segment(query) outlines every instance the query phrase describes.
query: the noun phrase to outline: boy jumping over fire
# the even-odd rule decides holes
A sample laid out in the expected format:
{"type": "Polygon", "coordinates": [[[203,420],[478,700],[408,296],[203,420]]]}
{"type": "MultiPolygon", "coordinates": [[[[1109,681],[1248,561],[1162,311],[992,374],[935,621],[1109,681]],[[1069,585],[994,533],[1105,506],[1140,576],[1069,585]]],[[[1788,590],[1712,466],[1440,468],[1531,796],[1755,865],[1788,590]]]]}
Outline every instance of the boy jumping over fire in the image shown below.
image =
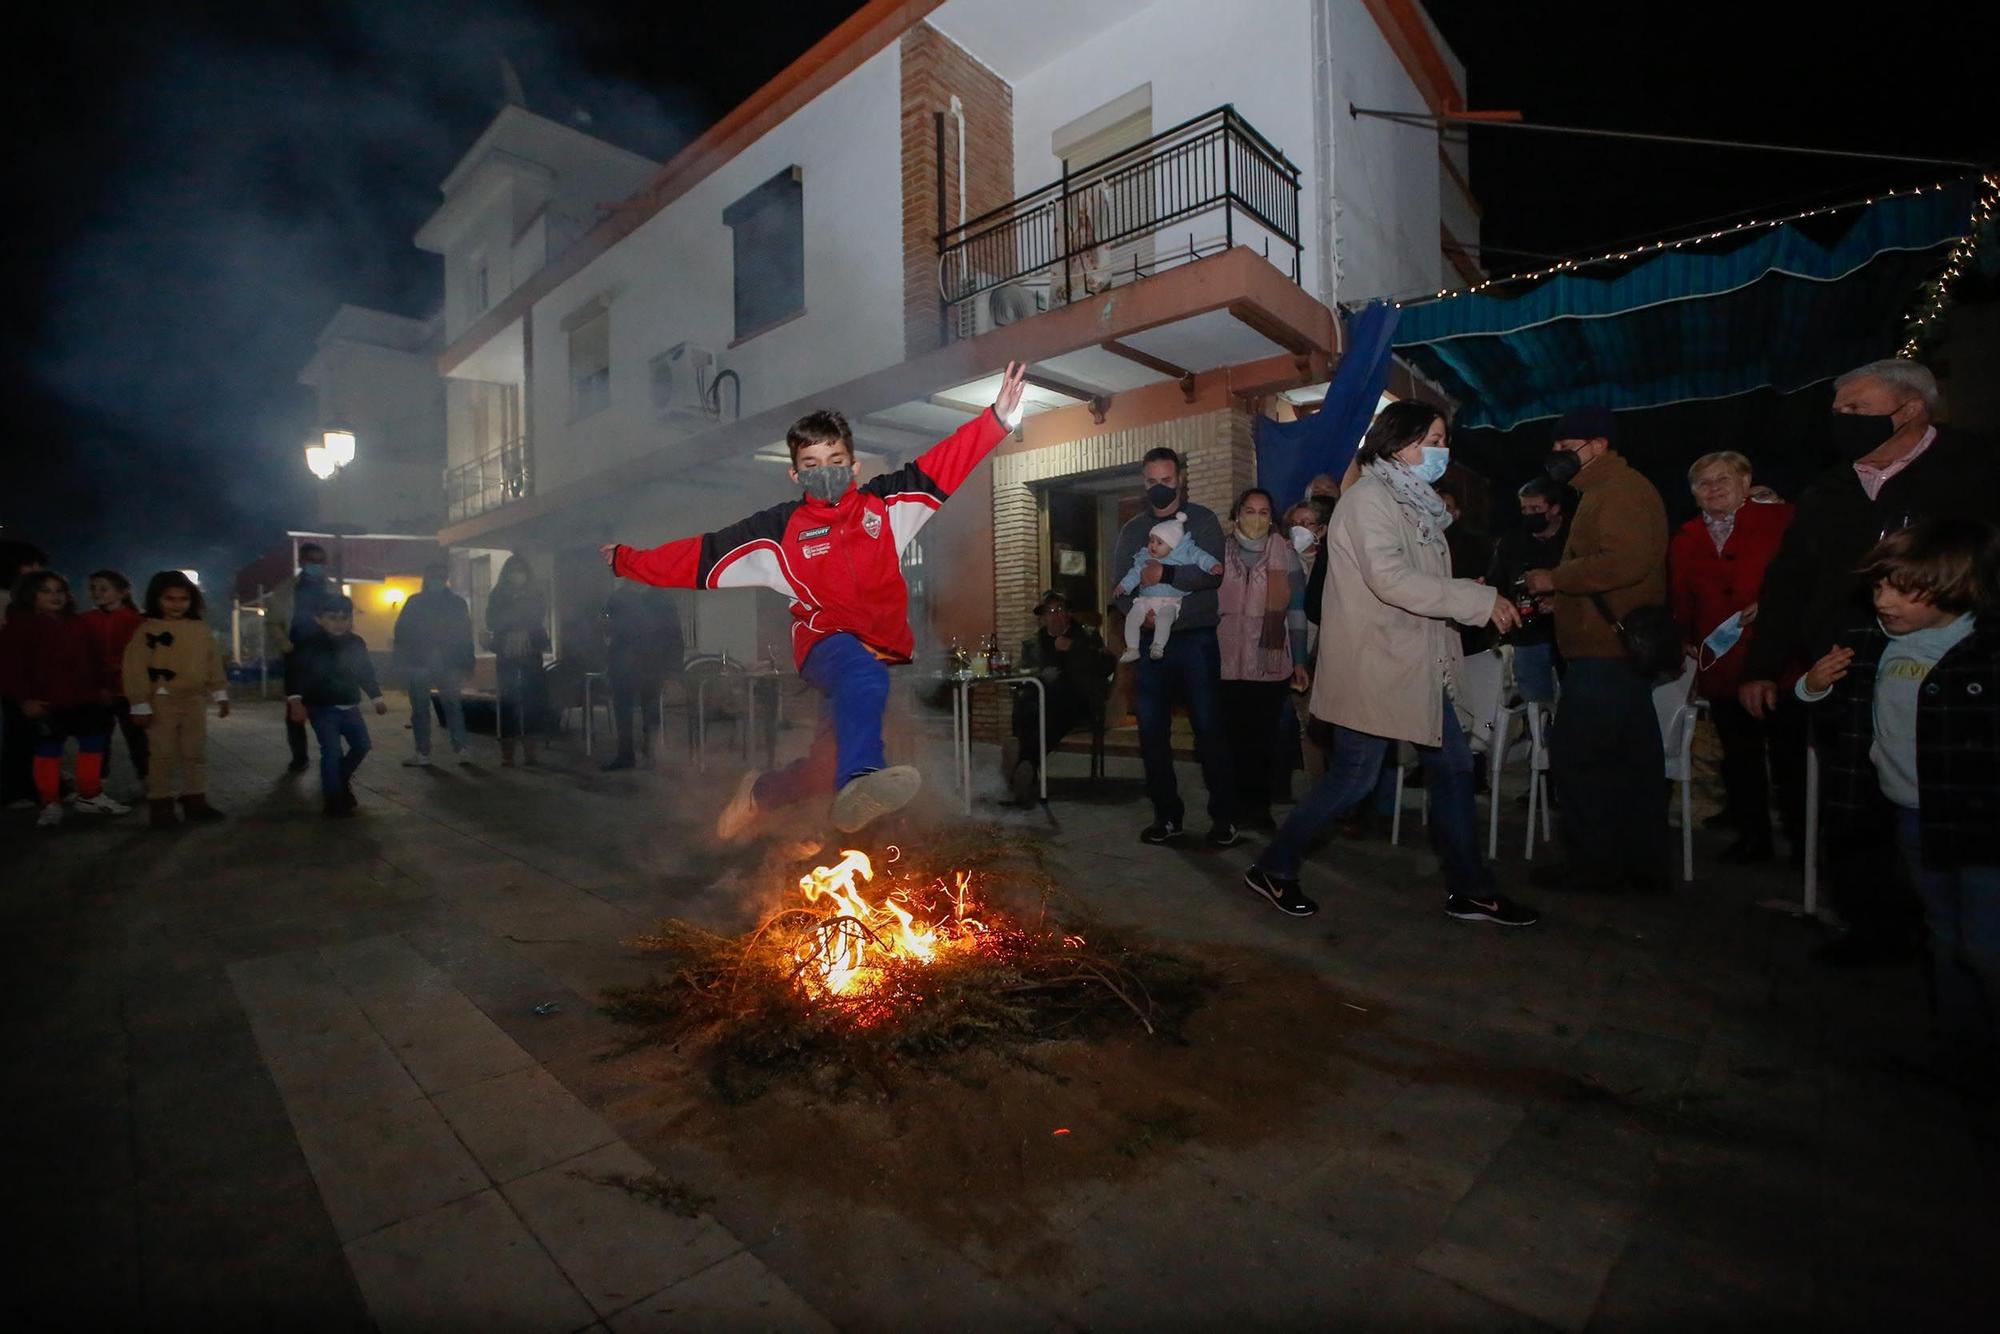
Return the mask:
{"type": "Polygon", "coordinates": [[[795,803],[832,788],[834,826],[849,834],[909,803],[922,783],[913,765],[887,766],[881,727],[889,692],[886,665],[910,662],[913,646],[900,558],[924,523],[1019,422],[1026,365],[1009,363],[993,407],[903,467],[856,486],[852,433],[841,413],[821,409],[802,418],[787,431],[792,479],[805,494],[713,532],[644,550],[608,543],[600,551],[616,576],[665,587],[702,588],[769,587],[791,598],[793,650],[798,671],[824,698],[818,731],[808,755],[781,770],[746,773],[718,821],[717,835],[728,841],[741,836],[758,812],[795,803]]]}

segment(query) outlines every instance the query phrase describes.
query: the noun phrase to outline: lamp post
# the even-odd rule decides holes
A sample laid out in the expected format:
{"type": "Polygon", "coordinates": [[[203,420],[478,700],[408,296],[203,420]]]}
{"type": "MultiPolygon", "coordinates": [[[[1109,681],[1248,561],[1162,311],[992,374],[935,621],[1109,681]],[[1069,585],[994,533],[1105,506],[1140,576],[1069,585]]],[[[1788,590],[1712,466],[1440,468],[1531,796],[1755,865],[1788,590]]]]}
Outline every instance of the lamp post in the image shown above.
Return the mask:
{"type": "MultiPolygon", "coordinates": [[[[307,468],[320,481],[329,482],[343,469],[355,461],[356,437],[353,430],[343,425],[334,424],[324,428],[318,441],[305,443],[304,452],[307,468]]],[[[335,578],[337,582],[344,580],[344,529],[351,525],[326,523],[327,527],[336,534],[335,578]]]]}

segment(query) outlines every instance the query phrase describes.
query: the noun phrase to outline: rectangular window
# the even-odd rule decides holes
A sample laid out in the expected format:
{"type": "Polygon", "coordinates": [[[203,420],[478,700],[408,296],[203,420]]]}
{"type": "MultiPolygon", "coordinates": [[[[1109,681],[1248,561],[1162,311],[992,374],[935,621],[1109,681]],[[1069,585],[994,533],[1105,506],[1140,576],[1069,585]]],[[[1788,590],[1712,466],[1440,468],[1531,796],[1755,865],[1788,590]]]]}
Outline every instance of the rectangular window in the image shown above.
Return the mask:
{"type": "Polygon", "coordinates": [[[466,275],[466,294],[468,314],[474,318],[483,313],[490,307],[490,291],[489,268],[485,255],[476,251],[468,260],[466,275]]]}
{"type": "Polygon", "coordinates": [[[571,421],[586,418],[608,406],[610,399],[610,351],[608,310],[599,310],[568,331],[571,393],[571,421]]]}
{"type": "Polygon", "coordinates": [[[735,338],[739,342],[800,313],[805,309],[803,238],[802,169],[792,165],[724,209],[723,219],[733,231],[735,338]]]}

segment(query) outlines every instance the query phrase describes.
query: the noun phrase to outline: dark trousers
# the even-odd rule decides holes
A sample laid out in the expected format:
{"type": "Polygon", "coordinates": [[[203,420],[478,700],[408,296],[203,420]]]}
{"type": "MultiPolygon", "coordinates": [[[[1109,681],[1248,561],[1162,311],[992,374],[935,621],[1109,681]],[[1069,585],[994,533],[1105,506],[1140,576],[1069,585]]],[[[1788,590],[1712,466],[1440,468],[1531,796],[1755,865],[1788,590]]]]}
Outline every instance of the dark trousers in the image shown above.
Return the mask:
{"type": "Polygon", "coordinates": [[[660,725],[660,698],[664,677],[663,673],[641,667],[623,667],[615,660],[610,664],[609,677],[617,743],[617,760],[630,763],[635,757],[636,750],[652,753],[652,740],[660,725]],[[635,738],[632,720],[636,711],[640,719],[639,735],[635,738]]]}
{"type": "Polygon", "coordinates": [[[321,787],[324,796],[331,797],[345,791],[349,786],[353,775],[370,750],[371,741],[360,706],[314,706],[307,709],[308,721],[319,743],[321,787]]]}
{"type": "Polygon", "coordinates": [[[1803,834],[1803,738],[1798,731],[1798,709],[1779,708],[1762,720],[1754,718],[1732,697],[1710,701],[1710,710],[1722,749],[1722,777],[1725,789],[1725,808],[1738,835],[1754,841],[1768,841],[1771,836],[1771,780],[1776,779],[1783,823],[1789,837],[1795,840],[1803,834]]]}
{"type": "MultiPolygon", "coordinates": [[[[307,740],[307,723],[298,721],[294,721],[287,717],[286,724],[286,734],[291,756],[292,766],[296,769],[303,769],[310,763],[310,757],[307,740]]],[[[286,676],[289,677],[289,666],[292,656],[288,653],[284,658],[287,667],[286,676]]]]}
{"type": "Polygon", "coordinates": [[[496,680],[498,701],[496,725],[498,734],[502,739],[538,734],[544,729],[548,698],[545,671],[540,654],[516,658],[501,657],[496,659],[496,680]]]}
{"type": "Polygon", "coordinates": [[[1159,659],[1150,657],[1152,631],[1142,631],[1139,658],[1134,665],[1136,678],[1135,710],[1148,797],[1157,822],[1184,823],[1185,809],[1179,793],[1173,761],[1171,731],[1172,710],[1177,703],[1186,710],[1195,736],[1196,751],[1208,792],[1207,812],[1215,824],[1231,823],[1231,775],[1229,755],[1223,739],[1219,698],[1220,654],[1214,628],[1176,628],[1159,659]]]}
{"type": "Polygon", "coordinates": [[[10,804],[16,801],[35,799],[37,794],[33,778],[35,736],[30,722],[13,701],[7,700],[2,707],[4,712],[0,714],[0,802],[10,804]]]}
{"type": "MultiPolygon", "coordinates": [[[[1060,741],[1072,731],[1088,723],[1090,718],[1090,705],[1074,688],[1059,679],[1045,681],[1047,703],[1046,745],[1053,752],[1060,741]]],[[[1033,763],[1037,762],[1041,713],[1037,695],[1032,687],[1020,686],[1013,689],[1011,731],[1018,744],[1020,758],[1033,763]]]]}
{"type": "MultiPolygon", "coordinates": [[[[1431,839],[1440,856],[1448,893],[1483,898],[1493,893],[1493,875],[1483,859],[1473,791],[1471,753],[1449,697],[1445,699],[1439,747],[1415,746],[1425,777],[1431,839]]],[[[1292,811],[1257,863],[1276,877],[1295,878],[1308,843],[1326,824],[1370,800],[1386,764],[1395,765],[1397,741],[1335,726],[1335,747],[1327,772],[1292,811]]]]}
{"type": "MultiPolygon", "coordinates": [[[[132,720],[129,701],[117,697],[110,706],[112,715],[121,734],[136,777],[143,781],[148,774],[150,750],[147,730],[135,725],[132,720]]],[[[105,754],[106,774],[108,778],[111,751],[108,745],[105,754]]]]}
{"type": "Polygon", "coordinates": [[[1668,873],[1665,766],[1662,736],[1649,685],[1621,658],[1587,658],[1570,660],[1551,736],[1551,772],[1559,792],[1565,829],[1584,875],[1662,883],[1668,873]]]}
{"type": "Polygon", "coordinates": [[[1280,728],[1288,686],[1286,681],[1256,681],[1224,680],[1219,685],[1220,706],[1234,787],[1234,810],[1239,818],[1268,816],[1273,796],[1273,783],[1279,756],[1280,728]]]}

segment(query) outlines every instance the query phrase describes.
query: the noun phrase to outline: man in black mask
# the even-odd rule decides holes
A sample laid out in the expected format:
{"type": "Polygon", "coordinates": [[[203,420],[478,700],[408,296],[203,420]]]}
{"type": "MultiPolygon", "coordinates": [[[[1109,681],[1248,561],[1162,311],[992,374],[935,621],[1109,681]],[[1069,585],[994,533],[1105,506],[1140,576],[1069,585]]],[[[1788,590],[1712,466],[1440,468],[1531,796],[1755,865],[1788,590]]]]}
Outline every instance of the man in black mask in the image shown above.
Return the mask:
{"type": "MultiPolygon", "coordinates": [[[[1528,569],[1552,569],[1561,562],[1574,493],[1545,475],[1530,479],[1517,493],[1522,524],[1499,537],[1485,575],[1488,585],[1519,600],[1526,595],[1521,583],[1528,569]]],[[[1552,707],[1556,698],[1557,668],[1552,600],[1544,598],[1532,602],[1533,614],[1524,613],[1521,625],[1506,637],[1514,647],[1514,666],[1517,688],[1524,699],[1552,707]]]]}
{"type": "MultiPolygon", "coordinates": [[[[1798,498],[1796,515],[1765,575],[1756,635],[1750,642],[1738,701],[1758,719],[1776,708],[1793,708],[1789,683],[1832,645],[1835,634],[1850,618],[1869,613],[1869,585],[1855,573],[1864,555],[1884,534],[1932,517],[1991,519],[2000,493],[2000,462],[1991,443],[1934,424],[1939,392],[1931,371],[1912,360],[1892,359],[1867,364],[1836,379],[1828,430],[1836,460],[1798,498]]],[[[1896,877],[1865,871],[1873,861],[1852,843],[1860,831],[1829,831],[1829,894],[1852,930],[1822,954],[1830,963],[1862,963],[1898,952],[1915,937],[1915,899],[1889,890],[1896,877]]]]}
{"type": "MultiPolygon", "coordinates": [[[[1186,709],[1208,793],[1209,845],[1226,848],[1239,841],[1228,799],[1232,786],[1220,712],[1220,649],[1216,634],[1220,574],[1209,575],[1192,565],[1165,566],[1155,561],[1145,569],[1141,584],[1168,582],[1186,592],[1162,658],[1142,651],[1135,665],[1135,703],[1142,761],[1155,820],[1140,833],[1141,840],[1155,845],[1176,842],[1183,837],[1185,813],[1175,774],[1171,734],[1172,710],[1177,703],[1186,709]]],[[[1155,448],[1141,462],[1146,505],[1119,531],[1108,568],[1126,572],[1154,525],[1179,513],[1186,520],[1186,536],[1205,552],[1224,551],[1224,535],[1214,511],[1186,500],[1185,469],[1179,453],[1169,448],[1155,448]]],[[[1121,618],[1131,609],[1128,594],[1114,601],[1121,618]]],[[[1150,649],[1151,629],[1142,633],[1140,649],[1150,649]]]]}

